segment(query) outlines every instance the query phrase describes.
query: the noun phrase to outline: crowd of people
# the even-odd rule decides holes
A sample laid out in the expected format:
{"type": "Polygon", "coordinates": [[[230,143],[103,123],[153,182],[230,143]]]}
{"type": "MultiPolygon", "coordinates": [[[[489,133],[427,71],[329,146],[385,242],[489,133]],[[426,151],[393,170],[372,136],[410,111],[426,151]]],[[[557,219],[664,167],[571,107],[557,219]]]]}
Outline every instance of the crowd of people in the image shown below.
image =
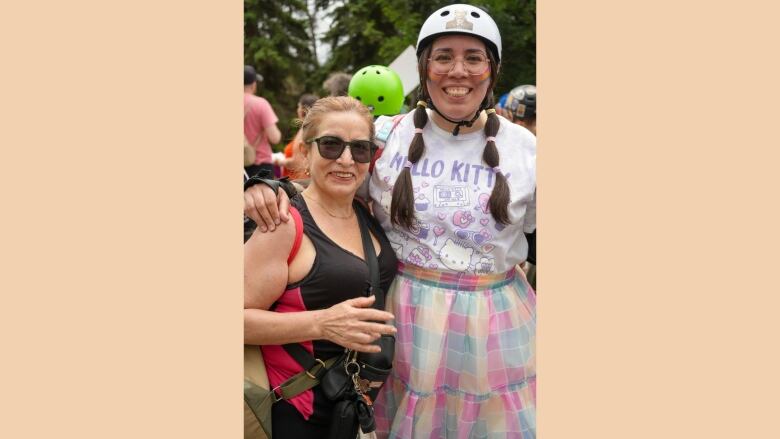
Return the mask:
{"type": "MultiPolygon", "coordinates": [[[[470,5],[453,4],[433,12],[420,28],[416,50],[420,80],[417,103],[410,112],[402,112],[403,92],[396,74],[384,66],[368,66],[351,76],[338,71],[323,84],[331,96],[320,99],[312,94],[301,95],[296,113],[302,125],[282,153],[274,156],[270,145],[281,142],[277,118],[268,102],[257,94],[257,72],[245,65],[245,138],[257,149],[254,163],[245,167],[245,178],[261,174],[245,185],[245,214],[259,225],[245,240],[245,344],[261,347],[271,390],[308,371],[288,346],[297,344],[323,365],[343,354],[345,349],[359,353],[381,353],[375,342],[384,336],[395,336],[391,374],[375,386],[381,389],[373,399],[355,383],[356,392],[368,401],[370,423],[357,413],[361,430],[381,438],[497,437],[536,438],[536,295],[535,291],[536,173],[536,86],[519,85],[496,102],[493,96],[503,55],[500,29],[486,11],[470,5]],[[373,253],[366,242],[375,250],[380,282],[378,288],[365,288],[372,274],[373,253]],[[301,184],[293,187],[272,180],[275,165],[277,177],[285,176],[301,184]]],[[[272,411],[274,437],[331,438],[342,406],[319,384],[290,398],[278,393],[272,411]]]]}

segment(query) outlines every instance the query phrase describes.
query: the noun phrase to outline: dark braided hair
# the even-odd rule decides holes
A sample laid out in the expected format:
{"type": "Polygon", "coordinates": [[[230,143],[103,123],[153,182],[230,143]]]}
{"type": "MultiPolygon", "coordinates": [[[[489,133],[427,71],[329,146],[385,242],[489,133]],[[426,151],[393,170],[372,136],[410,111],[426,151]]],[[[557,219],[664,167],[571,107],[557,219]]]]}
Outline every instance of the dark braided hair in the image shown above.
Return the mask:
{"type": "MultiPolygon", "coordinates": [[[[488,139],[483,154],[483,159],[487,165],[493,169],[495,176],[495,183],[488,202],[489,209],[496,222],[505,225],[509,224],[508,207],[510,199],[510,189],[506,177],[499,168],[499,154],[493,138],[498,132],[500,126],[500,122],[494,109],[490,108],[487,112],[488,118],[485,125],[485,134],[488,139]]],[[[489,102],[492,108],[492,93],[489,102]]]]}
{"type": "MultiPolygon", "coordinates": [[[[429,121],[426,108],[430,98],[426,87],[428,64],[428,60],[432,46],[432,42],[420,54],[418,60],[418,72],[420,76],[420,89],[419,100],[413,115],[414,126],[417,129],[410,145],[407,162],[395,182],[392,194],[390,217],[393,224],[398,225],[408,230],[412,227],[415,221],[414,194],[411,176],[411,165],[416,164],[422,157],[425,151],[425,144],[421,131],[429,121]]],[[[508,209],[510,198],[510,191],[507,180],[499,168],[499,155],[494,141],[490,139],[486,144],[483,154],[483,161],[492,168],[495,175],[495,183],[488,202],[489,209],[496,222],[505,225],[509,224],[508,209]]],[[[500,122],[493,108],[493,96],[492,91],[498,79],[499,66],[494,55],[491,50],[487,50],[491,71],[491,78],[488,91],[478,111],[487,108],[488,119],[485,125],[485,135],[489,138],[495,137],[500,126],[500,122]]]]}
{"type": "MultiPolygon", "coordinates": [[[[418,162],[424,153],[425,147],[424,141],[421,131],[415,133],[410,146],[407,161],[397,179],[393,188],[390,214],[392,222],[405,228],[410,229],[415,219],[413,186],[412,185],[410,165],[418,162]]],[[[426,105],[424,101],[418,101],[416,109],[414,110],[413,119],[415,128],[420,129],[424,128],[428,121],[426,109],[426,105]]]]}

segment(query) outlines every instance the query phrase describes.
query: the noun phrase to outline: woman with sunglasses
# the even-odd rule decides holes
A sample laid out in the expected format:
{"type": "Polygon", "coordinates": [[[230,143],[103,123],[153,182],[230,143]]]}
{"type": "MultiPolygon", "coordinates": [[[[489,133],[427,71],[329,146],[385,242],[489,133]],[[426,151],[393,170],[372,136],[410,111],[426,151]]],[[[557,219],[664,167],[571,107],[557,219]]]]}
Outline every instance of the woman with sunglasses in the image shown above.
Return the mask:
{"type": "MultiPolygon", "coordinates": [[[[479,437],[535,438],[535,295],[521,272],[514,267],[526,259],[529,246],[524,234],[535,230],[536,142],[528,131],[495,114],[492,91],[497,80],[501,57],[501,38],[496,24],[486,12],[470,5],[457,4],[441,8],[428,17],[419,33],[417,51],[421,87],[418,107],[399,121],[380,117],[376,122],[378,140],[386,142],[381,156],[375,163],[369,186],[375,216],[383,226],[399,260],[399,272],[387,295],[387,309],[395,315],[396,345],[393,371],[376,404],[377,428],[380,438],[479,437]]],[[[279,193],[279,208],[272,202],[269,210],[262,206],[274,193],[263,184],[247,190],[245,210],[252,218],[275,218],[285,214],[286,197],[279,193]]],[[[275,222],[264,222],[272,231],[275,222]]]]}
{"type": "MultiPolygon", "coordinates": [[[[379,348],[372,344],[381,334],[395,334],[395,328],[383,323],[393,318],[392,314],[371,307],[375,297],[365,297],[368,274],[356,210],[364,208],[353,197],[368,173],[369,163],[374,151],[374,128],[372,114],[360,102],[349,97],[327,97],[316,102],[305,117],[301,128],[304,144],[301,151],[311,182],[307,188],[291,200],[290,213],[296,220],[281,225],[275,233],[255,232],[245,245],[245,300],[244,323],[245,344],[261,346],[271,389],[304,370],[282,345],[297,342],[317,359],[324,361],[341,354],[347,348],[363,352],[376,352],[379,348]],[[295,227],[302,227],[302,236],[295,227]]],[[[273,437],[316,438],[327,437],[334,404],[325,397],[319,385],[295,397],[275,403],[272,409],[273,437]]],[[[382,291],[387,290],[396,273],[397,259],[379,224],[369,224],[378,261],[382,291]]]]}

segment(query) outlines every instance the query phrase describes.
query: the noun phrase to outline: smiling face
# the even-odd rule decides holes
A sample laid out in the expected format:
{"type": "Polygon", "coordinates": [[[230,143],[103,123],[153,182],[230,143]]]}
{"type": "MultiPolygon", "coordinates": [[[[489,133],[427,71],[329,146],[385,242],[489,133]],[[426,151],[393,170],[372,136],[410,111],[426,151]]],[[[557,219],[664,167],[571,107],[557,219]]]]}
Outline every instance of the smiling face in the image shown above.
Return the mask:
{"type": "MultiPolygon", "coordinates": [[[[320,154],[316,142],[311,142],[304,150],[311,176],[311,185],[319,193],[328,198],[336,199],[353,197],[358,188],[362,183],[368,172],[369,164],[356,162],[353,158],[350,147],[345,148],[340,157],[334,160],[323,158],[320,154]]],[[[353,111],[334,111],[323,114],[318,123],[318,128],[312,138],[319,138],[325,136],[335,136],[345,141],[364,140],[371,140],[370,128],[366,119],[353,111]]]]}
{"type": "Polygon", "coordinates": [[[429,58],[433,59],[437,57],[446,56],[456,59],[454,66],[447,74],[437,74],[432,67],[432,61],[427,62],[427,75],[426,86],[430,97],[439,112],[454,120],[467,120],[473,117],[487,93],[490,86],[492,70],[490,66],[483,74],[477,75],[470,74],[466,69],[465,61],[476,54],[487,57],[487,50],[485,44],[477,38],[464,35],[447,35],[437,39],[432,43],[429,58]]]}

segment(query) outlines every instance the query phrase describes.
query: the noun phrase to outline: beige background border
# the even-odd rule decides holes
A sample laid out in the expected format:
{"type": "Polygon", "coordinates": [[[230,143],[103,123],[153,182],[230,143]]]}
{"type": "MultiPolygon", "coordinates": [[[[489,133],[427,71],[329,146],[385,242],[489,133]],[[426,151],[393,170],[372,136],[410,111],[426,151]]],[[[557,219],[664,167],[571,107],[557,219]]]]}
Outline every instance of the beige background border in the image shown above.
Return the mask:
{"type": "Polygon", "coordinates": [[[776,129],[779,68],[776,53],[778,8],[759,2],[572,2],[540,1],[538,5],[539,145],[539,348],[539,438],[780,438],[780,428],[773,413],[780,385],[777,349],[779,289],[776,282],[778,238],[778,137],[776,129]]]}
{"type": "MultiPolygon", "coordinates": [[[[0,333],[3,359],[0,437],[181,437],[196,438],[241,437],[241,241],[239,153],[240,100],[237,72],[242,62],[242,4],[232,1],[206,6],[179,0],[114,6],[101,2],[42,2],[0,7],[2,146],[2,256],[0,333]]],[[[779,100],[776,10],[763,3],[663,2],[641,4],[613,1],[579,3],[544,0],[538,4],[539,139],[540,229],[539,372],[539,438],[651,438],[767,438],[780,436],[774,410],[778,393],[776,253],[778,248],[776,104],[779,100]]]]}
{"type": "Polygon", "coordinates": [[[2,368],[0,437],[147,438],[240,438],[242,427],[241,387],[242,307],[241,157],[238,148],[242,114],[240,76],[243,46],[243,5],[239,2],[196,2],[179,0],[164,2],[35,2],[0,6],[0,43],[3,55],[2,92],[3,199],[2,244],[2,368]]]}

